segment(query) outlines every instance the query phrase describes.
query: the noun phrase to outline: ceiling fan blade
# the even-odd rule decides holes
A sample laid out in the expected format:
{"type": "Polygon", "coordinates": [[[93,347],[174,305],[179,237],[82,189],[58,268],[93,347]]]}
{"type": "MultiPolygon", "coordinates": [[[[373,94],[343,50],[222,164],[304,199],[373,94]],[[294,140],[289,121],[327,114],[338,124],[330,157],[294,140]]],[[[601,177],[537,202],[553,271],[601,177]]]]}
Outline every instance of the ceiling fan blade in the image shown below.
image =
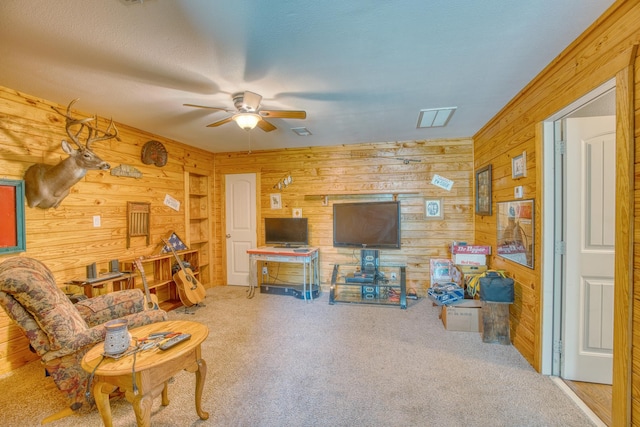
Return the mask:
{"type": "Polygon", "coordinates": [[[259,106],[262,99],[262,96],[253,92],[249,91],[245,91],[243,97],[243,105],[248,109],[253,111],[257,110],[259,106]]]}
{"type": "Polygon", "coordinates": [[[205,106],[192,104],[182,104],[185,106],[199,108],[215,110],[224,111],[228,111],[226,108],[216,107],[205,106]]]}
{"type": "Polygon", "coordinates": [[[261,116],[271,118],[278,118],[299,119],[306,119],[306,111],[300,110],[262,110],[258,112],[261,116]]]}
{"type": "Polygon", "coordinates": [[[258,121],[257,126],[261,129],[266,132],[268,132],[272,131],[276,129],[276,127],[272,124],[263,119],[263,120],[258,121]]]}
{"type": "Polygon", "coordinates": [[[233,120],[233,117],[231,116],[226,118],[210,124],[206,126],[209,127],[216,127],[227,123],[233,120]]]}

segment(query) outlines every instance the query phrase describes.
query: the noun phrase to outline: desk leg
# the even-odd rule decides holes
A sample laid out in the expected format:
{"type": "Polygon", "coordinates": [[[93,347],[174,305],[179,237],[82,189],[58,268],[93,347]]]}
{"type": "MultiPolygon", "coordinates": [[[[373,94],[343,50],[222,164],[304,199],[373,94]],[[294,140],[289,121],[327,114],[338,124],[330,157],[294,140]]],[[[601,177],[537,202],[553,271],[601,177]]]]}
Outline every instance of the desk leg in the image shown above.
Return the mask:
{"type": "Polygon", "coordinates": [[[254,294],[257,287],[258,278],[257,263],[257,259],[252,255],[249,256],[250,260],[249,283],[248,298],[253,298],[254,294]]]}
{"type": "Polygon", "coordinates": [[[202,392],[204,387],[204,383],[206,378],[207,368],[205,360],[199,359],[197,362],[198,368],[196,372],[195,371],[196,377],[195,404],[197,413],[201,420],[205,420],[209,418],[209,413],[202,410],[201,402],[202,392]]]}
{"type": "Polygon", "coordinates": [[[109,395],[115,388],[113,385],[104,382],[96,381],[93,387],[93,391],[95,402],[105,427],[112,427],[112,416],[110,408],[109,395]]]}

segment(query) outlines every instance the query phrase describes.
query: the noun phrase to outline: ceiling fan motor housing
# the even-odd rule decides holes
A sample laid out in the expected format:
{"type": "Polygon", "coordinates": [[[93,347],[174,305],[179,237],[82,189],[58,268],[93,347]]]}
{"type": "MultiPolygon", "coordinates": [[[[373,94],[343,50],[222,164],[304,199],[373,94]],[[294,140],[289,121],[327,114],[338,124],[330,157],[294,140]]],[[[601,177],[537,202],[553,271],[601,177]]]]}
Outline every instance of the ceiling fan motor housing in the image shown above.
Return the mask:
{"type": "Polygon", "coordinates": [[[253,107],[253,106],[248,105],[244,102],[244,98],[245,92],[237,92],[232,95],[233,102],[236,109],[241,112],[254,112],[257,110],[258,106],[253,107]]]}

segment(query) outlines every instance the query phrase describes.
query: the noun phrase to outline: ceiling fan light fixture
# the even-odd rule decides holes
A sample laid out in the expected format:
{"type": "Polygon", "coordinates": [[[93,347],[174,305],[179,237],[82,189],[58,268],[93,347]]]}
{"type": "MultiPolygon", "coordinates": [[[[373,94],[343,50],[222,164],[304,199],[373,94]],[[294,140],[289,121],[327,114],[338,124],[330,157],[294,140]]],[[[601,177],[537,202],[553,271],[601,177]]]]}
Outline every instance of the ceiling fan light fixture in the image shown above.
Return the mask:
{"type": "Polygon", "coordinates": [[[258,114],[252,113],[238,113],[240,114],[235,114],[232,118],[238,125],[241,128],[248,131],[254,129],[261,118],[258,114]]]}
{"type": "Polygon", "coordinates": [[[454,112],[456,111],[457,107],[447,107],[445,108],[440,108],[426,109],[420,110],[417,124],[416,128],[443,127],[447,125],[454,112]]]}

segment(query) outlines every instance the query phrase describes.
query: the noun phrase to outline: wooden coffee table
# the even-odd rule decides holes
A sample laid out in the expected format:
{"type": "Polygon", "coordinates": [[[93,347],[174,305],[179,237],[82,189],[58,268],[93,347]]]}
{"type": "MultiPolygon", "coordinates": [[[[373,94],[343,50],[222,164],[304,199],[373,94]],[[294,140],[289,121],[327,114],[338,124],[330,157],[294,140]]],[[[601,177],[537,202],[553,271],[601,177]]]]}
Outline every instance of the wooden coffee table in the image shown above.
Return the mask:
{"type": "Polygon", "coordinates": [[[208,335],[208,328],[200,323],[188,321],[166,321],[147,325],[130,330],[131,336],[140,339],[156,332],[178,332],[191,334],[191,338],[165,351],[155,348],[117,359],[103,356],[104,348],[103,343],[98,344],[83,356],[82,366],[85,371],[94,373],[92,389],[97,406],[105,426],[112,427],[112,418],[108,395],[118,388],[125,392],[125,397],[133,406],[138,426],[150,426],[150,418],[153,399],[162,393],[162,406],[169,405],[167,385],[170,378],[183,370],[196,373],[195,402],[196,411],[200,419],[206,420],[210,415],[201,408],[202,392],[206,375],[206,363],[201,357],[201,344],[208,335]]]}

